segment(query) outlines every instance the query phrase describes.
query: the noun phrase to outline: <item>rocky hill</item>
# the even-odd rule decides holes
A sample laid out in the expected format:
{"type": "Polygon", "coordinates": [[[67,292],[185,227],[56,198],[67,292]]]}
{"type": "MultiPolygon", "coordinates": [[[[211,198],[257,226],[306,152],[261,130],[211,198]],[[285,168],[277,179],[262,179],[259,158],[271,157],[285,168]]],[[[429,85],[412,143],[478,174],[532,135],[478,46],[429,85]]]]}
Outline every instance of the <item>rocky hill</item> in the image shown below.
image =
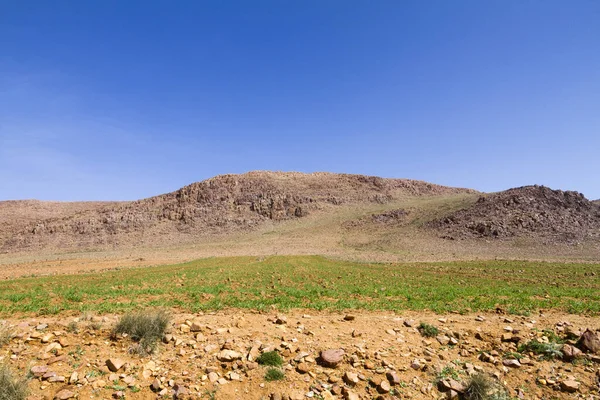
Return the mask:
{"type": "Polygon", "coordinates": [[[345,205],[372,203],[382,204],[402,198],[475,192],[471,190],[446,187],[424,182],[404,179],[387,179],[370,176],[324,173],[251,172],[243,175],[222,175],[184,187],[174,192],[133,202],[93,203],[48,203],[31,201],[21,202],[0,202],[0,249],[5,252],[50,247],[67,249],[72,248],[136,246],[140,244],[173,243],[189,238],[251,230],[266,222],[301,218],[309,214],[345,205]]]}
{"type": "Polygon", "coordinates": [[[433,221],[430,225],[442,231],[445,237],[452,239],[475,237],[492,238],[529,237],[541,237],[550,242],[576,242],[588,239],[600,239],[600,205],[585,198],[580,192],[553,190],[547,187],[534,185],[510,189],[502,192],[481,196],[475,204],[438,220],[433,221]]]}

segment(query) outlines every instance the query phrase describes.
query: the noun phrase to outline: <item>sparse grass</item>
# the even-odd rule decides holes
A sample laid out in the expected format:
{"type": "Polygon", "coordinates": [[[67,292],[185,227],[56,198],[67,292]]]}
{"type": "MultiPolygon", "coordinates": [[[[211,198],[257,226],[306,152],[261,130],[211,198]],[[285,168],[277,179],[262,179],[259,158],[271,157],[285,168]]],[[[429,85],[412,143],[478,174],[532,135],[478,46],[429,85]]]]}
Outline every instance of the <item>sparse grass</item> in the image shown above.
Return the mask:
{"type": "Polygon", "coordinates": [[[444,380],[449,379],[459,380],[460,376],[458,371],[454,368],[451,366],[445,366],[436,376],[434,381],[435,385],[444,380]]]}
{"type": "Polygon", "coordinates": [[[563,355],[561,351],[561,344],[555,343],[544,343],[534,339],[519,346],[517,350],[521,353],[526,352],[531,352],[535,354],[540,356],[540,359],[546,360],[562,358],[563,355]]]}
{"type": "Polygon", "coordinates": [[[283,365],[283,360],[282,358],[277,351],[269,351],[271,352],[266,352],[261,354],[256,360],[259,364],[264,365],[270,366],[279,367],[283,365]]]}
{"type": "Polygon", "coordinates": [[[466,390],[461,398],[465,400],[511,400],[505,388],[485,374],[480,373],[471,377],[466,386],[466,390]]]}
{"type": "Polygon", "coordinates": [[[485,261],[426,263],[363,263],[333,260],[318,256],[275,256],[260,259],[256,257],[209,258],[182,264],[86,274],[14,279],[0,282],[0,316],[19,314],[33,315],[64,310],[98,313],[120,313],[150,307],[176,308],[185,312],[238,308],[265,310],[275,307],[281,310],[294,308],[339,310],[350,309],[381,310],[430,310],[438,313],[493,311],[498,307],[510,313],[521,314],[550,309],[578,314],[600,314],[600,276],[578,278],[598,270],[598,264],[573,264],[514,261],[485,261]],[[86,301],[75,302],[77,295],[86,301]]]}
{"type": "Polygon", "coordinates": [[[76,321],[71,321],[67,326],[66,330],[70,333],[78,333],[79,329],[78,324],[76,321]]]}
{"type": "Polygon", "coordinates": [[[164,335],[169,323],[170,318],[165,311],[160,310],[158,311],[144,311],[125,314],[119,321],[113,330],[113,335],[126,333],[135,341],[139,344],[133,348],[134,352],[143,356],[154,352],[158,343],[164,335]]]}
{"type": "Polygon", "coordinates": [[[421,322],[418,328],[418,329],[422,336],[427,337],[434,337],[438,335],[440,330],[436,327],[432,325],[422,322],[421,322]]]}
{"type": "Polygon", "coordinates": [[[7,344],[11,341],[14,336],[14,331],[8,327],[4,324],[0,324],[0,348],[7,344]]]}
{"type": "Polygon", "coordinates": [[[24,378],[16,376],[9,366],[3,363],[0,363],[0,400],[25,400],[28,395],[28,387],[27,380],[24,378]]]}
{"type": "Polygon", "coordinates": [[[265,380],[270,382],[271,381],[276,381],[283,380],[285,376],[283,372],[280,369],[276,368],[268,368],[265,374],[265,380]]]}

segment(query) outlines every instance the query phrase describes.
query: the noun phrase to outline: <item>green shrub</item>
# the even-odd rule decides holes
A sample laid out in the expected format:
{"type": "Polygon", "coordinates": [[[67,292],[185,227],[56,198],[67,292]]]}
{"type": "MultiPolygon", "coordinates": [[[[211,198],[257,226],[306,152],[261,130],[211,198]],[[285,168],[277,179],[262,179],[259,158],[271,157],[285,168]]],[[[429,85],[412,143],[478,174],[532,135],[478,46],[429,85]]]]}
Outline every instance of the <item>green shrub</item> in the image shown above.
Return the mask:
{"type": "Polygon", "coordinates": [[[274,368],[270,368],[266,371],[265,376],[265,380],[268,381],[276,381],[284,379],[285,375],[284,374],[280,369],[274,368]]]}
{"type": "Polygon", "coordinates": [[[264,365],[270,366],[279,367],[283,365],[283,360],[282,358],[277,351],[269,351],[271,352],[266,352],[261,354],[256,360],[259,364],[264,365]]]}
{"type": "Polygon", "coordinates": [[[28,395],[28,384],[26,379],[15,376],[14,374],[6,364],[2,363],[0,366],[0,400],[25,400],[28,395]]]}
{"type": "Polygon", "coordinates": [[[535,339],[519,346],[517,350],[521,353],[526,352],[531,352],[537,355],[540,355],[540,358],[546,360],[558,358],[562,358],[561,345],[556,343],[546,343],[540,342],[535,339]]]}
{"type": "Polygon", "coordinates": [[[425,337],[434,337],[438,335],[440,330],[436,327],[432,325],[422,322],[421,322],[418,328],[421,334],[425,337]]]}
{"type": "Polygon", "coordinates": [[[132,340],[138,342],[138,346],[133,349],[133,352],[143,356],[154,352],[158,343],[163,337],[169,324],[170,318],[165,311],[145,311],[130,313],[123,315],[113,330],[113,336],[124,333],[130,336],[132,340]]]}

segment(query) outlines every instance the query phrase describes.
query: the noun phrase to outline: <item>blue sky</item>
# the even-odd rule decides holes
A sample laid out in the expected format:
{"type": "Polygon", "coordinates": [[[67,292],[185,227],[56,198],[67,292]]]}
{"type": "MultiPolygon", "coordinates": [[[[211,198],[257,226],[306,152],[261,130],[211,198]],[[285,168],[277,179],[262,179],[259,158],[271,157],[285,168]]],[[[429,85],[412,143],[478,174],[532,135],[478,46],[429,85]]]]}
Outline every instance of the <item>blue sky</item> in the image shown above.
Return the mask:
{"type": "Polygon", "coordinates": [[[155,195],[219,174],[256,170],[331,171],[417,179],[491,192],[533,183],[583,192],[589,198],[600,198],[600,2],[595,0],[555,1],[434,0],[424,1],[283,0],[229,1],[18,1],[0,0],[0,200],[31,198],[47,200],[129,200],[155,195]]]}

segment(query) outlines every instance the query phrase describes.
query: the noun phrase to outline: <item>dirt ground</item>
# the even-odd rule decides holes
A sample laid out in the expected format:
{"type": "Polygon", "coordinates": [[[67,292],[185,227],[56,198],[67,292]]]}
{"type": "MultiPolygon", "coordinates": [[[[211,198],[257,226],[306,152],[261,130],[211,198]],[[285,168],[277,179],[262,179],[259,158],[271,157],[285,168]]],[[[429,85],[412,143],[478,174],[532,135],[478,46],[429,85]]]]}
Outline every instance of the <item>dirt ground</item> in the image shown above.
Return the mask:
{"type": "Polygon", "coordinates": [[[573,398],[600,399],[600,355],[584,357],[573,362],[558,360],[541,361],[535,354],[523,354],[519,367],[505,360],[515,360],[516,338],[523,344],[534,338],[543,341],[549,337],[546,328],[561,336],[587,328],[600,329],[600,318],[553,313],[525,316],[492,314],[480,315],[439,315],[428,313],[353,312],[349,314],[297,310],[290,312],[255,312],[229,310],[206,314],[173,314],[169,336],[159,345],[155,354],[143,358],[128,352],[134,344],[129,338],[110,339],[110,332],[119,316],[66,315],[30,318],[16,316],[4,322],[17,335],[1,348],[0,357],[24,376],[32,369],[47,376],[30,379],[31,399],[53,399],[57,393],[82,399],[107,399],[122,396],[127,399],[172,398],[177,388],[181,398],[252,399],[307,398],[339,399],[404,398],[448,398],[448,392],[439,391],[435,381],[443,370],[443,378],[467,382],[470,374],[482,372],[507,388],[511,398],[538,399],[573,398]],[[265,381],[266,367],[255,363],[256,355],[274,349],[282,355],[285,379],[274,382],[265,381]],[[343,349],[343,358],[335,368],[323,366],[319,358],[322,350],[343,349]],[[422,321],[440,328],[438,337],[424,338],[417,328],[422,321]],[[106,368],[108,359],[124,361],[124,365],[115,373],[106,368]],[[569,393],[565,382],[575,385],[577,389],[569,393]],[[156,392],[150,390],[154,381],[156,392]]]}

